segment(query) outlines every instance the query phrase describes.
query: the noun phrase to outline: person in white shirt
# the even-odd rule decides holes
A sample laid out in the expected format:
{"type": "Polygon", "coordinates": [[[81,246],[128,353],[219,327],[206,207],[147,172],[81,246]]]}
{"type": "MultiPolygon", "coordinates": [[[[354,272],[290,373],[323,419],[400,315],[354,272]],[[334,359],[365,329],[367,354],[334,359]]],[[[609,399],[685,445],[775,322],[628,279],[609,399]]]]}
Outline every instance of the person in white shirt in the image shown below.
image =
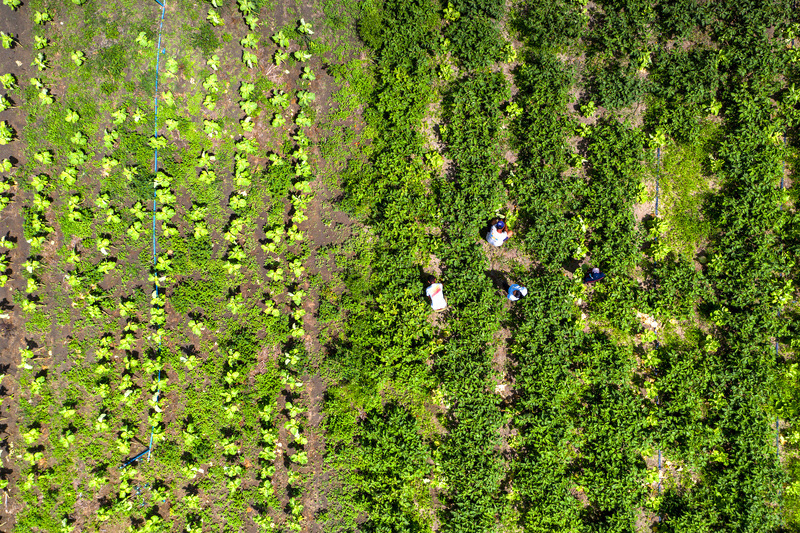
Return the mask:
{"type": "Polygon", "coordinates": [[[426,288],[426,295],[431,298],[431,302],[432,308],[437,312],[446,308],[447,304],[443,295],[443,285],[440,283],[436,283],[436,279],[432,276],[428,280],[430,285],[426,288]]]}
{"type": "Polygon", "coordinates": [[[509,238],[513,235],[513,232],[508,229],[504,220],[494,219],[493,218],[489,232],[487,233],[486,240],[495,247],[499,247],[509,238]]]}

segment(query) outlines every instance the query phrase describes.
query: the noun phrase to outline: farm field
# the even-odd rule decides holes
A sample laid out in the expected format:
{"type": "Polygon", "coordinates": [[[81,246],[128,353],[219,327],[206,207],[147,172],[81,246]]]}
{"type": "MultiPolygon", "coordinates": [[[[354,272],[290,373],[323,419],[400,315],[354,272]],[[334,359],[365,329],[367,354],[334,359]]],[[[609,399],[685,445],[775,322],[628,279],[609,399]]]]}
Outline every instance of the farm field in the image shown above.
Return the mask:
{"type": "Polygon", "coordinates": [[[792,0],[450,0],[214,0],[203,2],[164,0],[2,0],[0,35],[0,532],[128,531],[470,532],[800,532],[800,323],[797,306],[800,233],[794,177],[800,168],[800,25],[792,0]],[[502,219],[514,234],[499,248],[486,241],[493,219],[502,219]],[[441,284],[447,307],[437,313],[425,293],[432,277],[441,284]],[[508,290],[516,282],[528,295],[512,302],[508,290]],[[583,282],[595,266],[606,275],[600,282],[583,282]]]}

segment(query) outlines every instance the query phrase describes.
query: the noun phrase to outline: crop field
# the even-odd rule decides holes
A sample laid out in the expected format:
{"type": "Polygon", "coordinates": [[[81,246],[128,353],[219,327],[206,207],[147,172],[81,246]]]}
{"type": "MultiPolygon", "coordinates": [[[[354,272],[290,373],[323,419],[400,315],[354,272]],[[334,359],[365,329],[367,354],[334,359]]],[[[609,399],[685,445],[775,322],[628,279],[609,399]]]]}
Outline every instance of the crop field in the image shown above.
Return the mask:
{"type": "Polygon", "coordinates": [[[230,531],[511,533],[711,532],[800,532],[800,315],[797,308],[800,234],[794,178],[800,170],[800,16],[792,0],[233,0],[2,0],[0,28],[0,532],[230,531]],[[441,284],[447,307],[435,312],[426,293],[431,277],[441,284]],[[494,219],[504,220],[512,235],[500,248],[490,244],[494,219]],[[526,286],[528,295],[511,302],[509,285],[526,286]],[[595,266],[605,278],[585,283],[595,266]]]}

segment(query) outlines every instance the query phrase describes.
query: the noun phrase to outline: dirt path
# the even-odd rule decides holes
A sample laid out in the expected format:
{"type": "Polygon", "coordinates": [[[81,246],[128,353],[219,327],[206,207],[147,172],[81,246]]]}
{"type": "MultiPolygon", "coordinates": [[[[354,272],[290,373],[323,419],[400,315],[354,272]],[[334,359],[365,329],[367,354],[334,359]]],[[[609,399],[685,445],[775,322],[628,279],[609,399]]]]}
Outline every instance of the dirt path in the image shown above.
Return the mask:
{"type": "MultiPolygon", "coordinates": [[[[0,435],[3,439],[0,456],[4,465],[8,464],[8,436],[18,431],[19,412],[17,403],[5,401],[17,394],[16,378],[19,350],[25,343],[24,317],[18,305],[13,304],[13,293],[25,289],[25,280],[20,276],[21,264],[27,259],[29,247],[23,237],[23,220],[21,211],[20,186],[11,188],[12,201],[0,214],[0,236],[17,243],[17,249],[7,252],[10,263],[9,280],[5,287],[0,288],[0,313],[9,317],[0,319],[0,375],[8,376],[0,387],[3,402],[0,408],[0,435]]],[[[18,41],[12,48],[0,50],[0,74],[13,73],[20,85],[31,77],[31,45],[33,40],[29,4],[25,2],[18,10],[12,11],[6,6],[1,7],[3,15],[0,19],[0,31],[14,35],[18,41]]],[[[16,133],[16,140],[7,145],[0,146],[0,160],[9,159],[16,167],[25,162],[24,145],[21,139],[26,125],[26,117],[20,108],[12,108],[0,113],[0,120],[6,121],[16,133]]],[[[0,521],[9,530],[13,529],[13,516],[23,505],[8,498],[8,491],[2,491],[3,504],[0,508],[0,521]]],[[[20,88],[13,91],[3,91],[15,107],[21,104],[20,88]]],[[[4,477],[8,481],[9,487],[14,486],[19,473],[12,470],[6,470],[4,477]]],[[[10,175],[19,180],[19,172],[15,169],[10,175]]]]}

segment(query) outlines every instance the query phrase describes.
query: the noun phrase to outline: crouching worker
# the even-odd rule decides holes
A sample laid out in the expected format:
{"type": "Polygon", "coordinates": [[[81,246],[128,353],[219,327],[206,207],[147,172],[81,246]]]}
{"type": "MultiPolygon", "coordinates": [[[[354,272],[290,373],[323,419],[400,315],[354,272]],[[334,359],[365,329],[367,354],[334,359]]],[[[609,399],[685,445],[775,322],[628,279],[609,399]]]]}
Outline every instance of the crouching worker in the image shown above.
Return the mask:
{"type": "Polygon", "coordinates": [[[435,277],[432,276],[428,278],[429,285],[426,290],[426,295],[431,298],[431,302],[432,308],[436,311],[440,311],[446,308],[447,304],[443,295],[443,286],[441,283],[437,283],[435,277]]]}
{"type": "Polygon", "coordinates": [[[586,275],[584,279],[584,284],[592,284],[603,279],[605,276],[605,274],[601,272],[599,268],[596,267],[591,269],[586,275]]]}
{"type": "Polygon", "coordinates": [[[508,229],[505,221],[496,218],[491,221],[491,226],[486,238],[489,243],[496,247],[500,247],[505,241],[513,235],[513,232],[508,229]]]}
{"type": "Polygon", "coordinates": [[[513,302],[519,300],[527,295],[528,291],[526,287],[521,286],[517,284],[512,284],[508,290],[508,299],[513,302]]]}

